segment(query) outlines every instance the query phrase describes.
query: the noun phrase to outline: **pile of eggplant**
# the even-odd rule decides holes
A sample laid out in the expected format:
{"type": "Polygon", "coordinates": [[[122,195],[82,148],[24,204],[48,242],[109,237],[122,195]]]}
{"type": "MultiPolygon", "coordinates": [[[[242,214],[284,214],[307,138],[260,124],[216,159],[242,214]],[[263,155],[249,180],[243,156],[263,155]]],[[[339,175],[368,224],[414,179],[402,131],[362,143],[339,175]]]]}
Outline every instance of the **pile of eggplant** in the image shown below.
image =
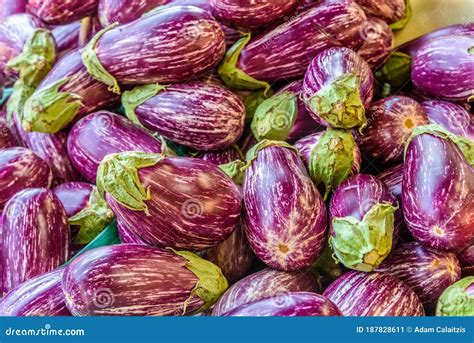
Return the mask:
{"type": "Polygon", "coordinates": [[[394,31],[403,29],[412,15],[409,0],[69,0],[2,0],[0,18],[0,316],[378,316],[474,316],[474,23],[467,22],[437,30],[395,48],[394,31]]]}

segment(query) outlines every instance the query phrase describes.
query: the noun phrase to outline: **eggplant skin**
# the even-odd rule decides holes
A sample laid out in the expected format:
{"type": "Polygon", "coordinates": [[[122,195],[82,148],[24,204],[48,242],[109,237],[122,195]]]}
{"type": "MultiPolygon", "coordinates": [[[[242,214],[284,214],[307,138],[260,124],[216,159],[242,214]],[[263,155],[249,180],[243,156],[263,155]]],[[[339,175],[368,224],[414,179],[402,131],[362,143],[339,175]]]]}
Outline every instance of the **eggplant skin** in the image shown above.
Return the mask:
{"type": "Polygon", "coordinates": [[[406,14],[406,0],[381,0],[377,1],[369,0],[355,0],[363,9],[366,13],[380,18],[390,24],[394,23],[404,18],[406,14]]]}
{"type": "Polygon", "coordinates": [[[117,227],[120,240],[123,243],[138,244],[147,245],[141,238],[132,231],[126,227],[125,226],[121,221],[117,221],[117,227]]]}
{"type": "Polygon", "coordinates": [[[2,10],[0,13],[0,21],[4,18],[15,14],[24,13],[26,9],[26,5],[28,1],[29,0],[0,0],[0,5],[1,3],[2,10]]]}
{"type": "Polygon", "coordinates": [[[345,316],[424,316],[424,311],[422,303],[414,291],[396,278],[390,275],[383,273],[373,272],[369,273],[352,271],[345,274],[340,277],[329,286],[325,291],[323,295],[334,303],[345,316]]]}
{"type": "Polygon", "coordinates": [[[102,27],[106,27],[116,22],[123,24],[130,22],[139,18],[146,13],[162,5],[164,5],[170,2],[169,0],[145,0],[147,1],[139,0],[99,0],[98,9],[98,15],[102,27]]]}
{"type": "Polygon", "coordinates": [[[71,316],[66,306],[65,299],[61,285],[64,269],[59,268],[54,271],[42,274],[23,283],[13,289],[0,300],[0,316],[71,316]]]}
{"type": "Polygon", "coordinates": [[[83,182],[67,182],[69,183],[64,183],[57,186],[53,189],[54,194],[58,197],[62,204],[68,217],[72,217],[86,207],[88,203],[91,193],[93,189],[93,185],[89,183],[83,182]]]}
{"type": "Polygon", "coordinates": [[[361,31],[365,42],[362,45],[357,51],[360,56],[371,66],[372,70],[377,70],[389,57],[394,46],[395,38],[393,32],[387,23],[383,20],[375,17],[369,16],[361,31]]]}
{"type": "Polygon", "coordinates": [[[78,1],[70,0],[61,1],[53,0],[29,0],[27,6],[27,10],[38,17],[43,21],[51,25],[57,25],[66,24],[88,16],[94,13],[97,8],[99,0],[82,0],[78,1]]]}
{"type": "Polygon", "coordinates": [[[458,254],[458,258],[461,264],[462,272],[463,277],[470,276],[474,276],[474,245],[471,245],[460,253],[458,254]]]}

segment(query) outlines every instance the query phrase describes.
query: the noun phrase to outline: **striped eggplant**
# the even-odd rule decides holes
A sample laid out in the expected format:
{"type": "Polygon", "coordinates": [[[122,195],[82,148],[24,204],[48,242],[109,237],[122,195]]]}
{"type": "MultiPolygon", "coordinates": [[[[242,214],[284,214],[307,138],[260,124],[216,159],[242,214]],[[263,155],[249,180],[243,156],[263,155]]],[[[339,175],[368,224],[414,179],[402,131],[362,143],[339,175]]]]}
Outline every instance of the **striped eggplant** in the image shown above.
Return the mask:
{"type": "Polygon", "coordinates": [[[235,44],[228,52],[219,70],[221,77],[230,87],[247,89],[270,88],[269,82],[303,77],[308,65],[317,54],[328,48],[343,45],[350,47],[358,47],[362,42],[359,31],[366,18],[364,13],[360,7],[352,1],[345,0],[336,2],[327,1],[315,6],[264,34],[253,39],[248,35],[235,44]]]}
{"type": "Polygon", "coordinates": [[[123,243],[139,244],[143,245],[147,245],[139,236],[125,226],[122,222],[122,221],[118,220],[117,223],[117,227],[120,240],[123,243]]]}
{"type": "Polygon", "coordinates": [[[81,26],[81,21],[76,21],[71,23],[54,27],[50,30],[53,36],[56,44],[56,48],[59,54],[59,56],[63,56],[69,52],[79,47],[81,26]]]}
{"type": "Polygon", "coordinates": [[[213,308],[212,316],[221,316],[243,305],[269,297],[273,297],[280,294],[284,294],[290,292],[313,292],[318,289],[317,280],[310,275],[300,272],[284,272],[271,269],[266,269],[250,275],[239,281],[230,287],[222,296],[213,308]]]}
{"type": "Polygon", "coordinates": [[[143,15],[162,5],[164,5],[170,2],[169,0],[149,0],[145,1],[141,0],[99,0],[98,11],[99,20],[102,26],[105,27],[117,22],[121,24],[127,23],[135,20],[139,18],[143,15]]]}
{"type": "Polygon", "coordinates": [[[137,87],[130,91],[123,92],[122,102],[128,118],[133,122],[161,135],[172,141],[194,149],[203,151],[223,149],[236,142],[243,132],[245,117],[245,109],[243,104],[236,95],[222,87],[198,82],[194,82],[186,84],[177,84],[164,87],[157,84],[146,85],[137,87]]]}
{"type": "Polygon", "coordinates": [[[282,316],[342,316],[342,314],[336,306],[331,301],[320,295],[312,292],[289,292],[255,301],[244,305],[224,314],[224,316],[242,316],[249,317],[282,316]]]}
{"type": "Polygon", "coordinates": [[[395,38],[393,32],[387,23],[383,20],[373,16],[369,16],[360,34],[363,35],[364,41],[362,45],[357,51],[360,56],[371,66],[372,70],[375,70],[382,66],[389,57],[394,46],[395,38]]]}
{"type": "Polygon", "coordinates": [[[67,261],[69,254],[69,229],[65,212],[61,203],[51,190],[44,188],[29,188],[15,194],[7,203],[4,209],[2,223],[3,221],[2,235],[0,245],[2,252],[2,270],[3,288],[0,293],[4,294],[24,282],[36,276],[55,269],[67,261]]]}
{"type": "Polygon", "coordinates": [[[377,268],[377,271],[387,273],[396,277],[412,289],[419,297],[425,308],[433,308],[444,290],[453,283],[460,279],[461,275],[461,270],[459,262],[455,254],[444,252],[440,252],[430,249],[426,249],[417,242],[409,242],[401,245],[377,268]]]}
{"type": "Polygon", "coordinates": [[[299,13],[307,9],[316,5],[322,1],[320,0],[300,0],[296,9],[295,12],[299,13]]]}
{"type": "Polygon", "coordinates": [[[249,0],[209,0],[213,15],[220,21],[228,25],[245,31],[250,30],[254,30],[269,25],[290,13],[296,8],[299,0],[259,0],[255,1],[249,0]]]}
{"type": "Polygon", "coordinates": [[[474,316],[474,276],[468,276],[456,282],[445,290],[439,299],[436,310],[436,316],[474,316]]]}
{"type": "Polygon", "coordinates": [[[96,179],[97,169],[100,163],[106,155],[123,151],[140,151],[152,153],[158,153],[162,152],[162,143],[146,131],[135,125],[125,118],[116,114],[105,111],[100,111],[89,115],[77,122],[73,127],[69,133],[67,145],[68,153],[72,162],[79,172],[87,179],[94,183],[96,179]]]}
{"type": "Polygon", "coordinates": [[[0,20],[9,16],[16,14],[24,13],[26,9],[26,5],[28,1],[29,0],[0,0],[0,20]]]}
{"type": "Polygon", "coordinates": [[[363,9],[367,14],[372,15],[378,17],[390,24],[393,29],[400,29],[404,27],[409,20],[411,16],[411,10],[409,0],[380,0],[376,1],[370,0],[355,0],[363,9]]]}
{"type": "Polygon", "coordinates": [[[414,86],[423,93],[430,96],[452,101],[467,101],[473,97],[474,82],[474,78],[465,76],[471,74],[474,67],[474,59],[472,58],[474,42],[474,36],[460,35],[452,35],[433,39],[421,46],[414,57],[411,71],[411,75],[414,86]]]}
{"type": "Polygon", "coordinates": [[[24,189],[32,187],[50,187],[52,183],[53,177],[50,168],[46,162],[30,150],[22,147],[13,147],[0,150],[0,187],[1,191],[0,196],[0,211],[2,210],[6,202],[18,192],[24,189]]]}
{"type": "Polygon", "coordinates": [[[301,95],[308,109],[316,120],[325,120],[331,127],[346,129],[357,127],[364,127],[366,123],[365,111],[369,106],[373,96],[373,76],[370,66],[355,51],[342,47],[334,47],[326,50],[317,55],[311,63],[305,75],[302,94],[301,95]]]}
{"type": "Polygon", "coordinates": [[[244,158],[240,149],[237,145],[233,145],[223,150],[210,151],[204,152],[196,156],[203,160],[211,163],[217,166],[229,163],[236,160],[243,160],[244,158]]]}
{"type": "Polygon", "coordinates": [[[460,253],[458,254],[458,258],[460,262],[462,270],[462,275],[465,276],[474,276],[474,245],[471,245],[460,253]]]}
{"type": "Polygon", "coordinates": [[[0,316],[48,316],[69,316],[71,315],[66,306],[65,299],[61,285],[64,269],[60,268],[53,271],[45,273],[31,279],[21,284],[13,289],[0,300],[0,316]]]}
{"type": "Polygon", "coordinates": [[[438,250],[460,250],[474,244],[474,233],[472,224],[474,220],[474,170],[469,164],[461,151],[455,143],[442,132],[434,130],[421,130],[421,134],[416,133],[407,144],[404,167],[402,199],[404,217],[410,231],[415,238],[426,247],[438,250]]]}
{"type": "Polygon", "coordinates": [[[244,225],[250,245],[255,254],[267,265],[273,268],[288,271],[301,269],[310,266],[316,259],[322,250],[326,237],[326,208],[322,198],[307,172],[303,162],[295,148],[281,141],[271,141],[263,140],[248,152],[243,191],[245,207],[244,216],[244,225]]]}
{"type": "Polygon", "coordinates": [[[401,215],[396,198],[389,190],[387,186],[375,177],[367,174],[358,174],[343,182],[334,192],[330,205],[331,233],[329,237],[329,242],[337,259],[348,268],[367,272],[373,270],[387,257],[397,240],[402,222],[401,215]]]}
{"type": "Polygon", "coordinates": [[[132,244],[122,244],[120,245],[102,247],[87,252],[76,258],[65,270],[62,284],[68,308],[74,316],[177,316],[194,314],[205,310],[214,304],[229,285],[218,267],[192,253],[185,251],[177,251],[132,244]]]}
{"type": "Polygon", "coordinates": [[[63,1],[51,0],[28,0],[27,10],[45,22],[51,25],[57,25],[66,24],[88,16],[94,13],[97,9],[99,0],[63,1]]]}
{"type": "Polygon", "coordinates": [[[69,217],[73,216],[78,213],[87,206],[88,201],[94,186],[92,184],[84,182],[67,182],[69,183],[64,183],[57,186],[53,189],[53,192],[58,198],[61,202],[65,210],[66,215],[69,217]]]}
{"type": "Polygon", "coordinates": [[[391,193],[396,196],[401,205],[402,186],[403,172],[404,168],[403,164],[399,164],[392,167],[388,168],[377,176],[378,179],[387,185],[391,193]]]}
{"type": "Polygon", "coordinates": [[[115,27],[111,26],[96,34],[86,47],[82,55],[84,63],[92,77],[107,85],[114,92],[120,94],[119,84],[174,83],[183,82],[212,68],[220,61],[225,53],[225,38],[224,33],[220,26],[209,13],[196,7],[188,6],[172,6],[143,17],[133,22],[115,27]],[[135,53],[140,50],[140,54],[135,53]]]}
{"type": "Polygon", "coordinates": [[[199,159],[182,157],[164,157],[163,155],[137,152],[125,152],[108,155],[100,164],[97,176],[97,185],[101,194],[105,195],[108,203],[119,221],[150,245],[156,245],[193,250],[202,250],[212,247],[225,240],[232,232],[238,223],[241,210],[241,197],[239,189],[229,177],[215,165],[199,159]]]}
{"type": "Polygon", "coordinates": [[[0,149],[4,149],[12,147],[17,145],[17,142],[15,137],[11,131],[9,126],[5,118],[1,117],[0,118],[0,149]]]}
{"type": "Polygon", "coordinates": [[[402,162],[405,144],[413,131],[418,126],[427,125],[429,122],[422,106],[416,101],[409,97],[403,96],[390,96],[373,103],[367,113],[367,126],[356,137],[357,142],[361,148],[363,155],[379,165],[387,165],[402,162]]]}
{"type": "Polygon", "coordinates": [[[423,306],[420,300],[413,290],[396,278],[388,274],[375,272],[368,273],[352,271],[341,276],[328,287],[322,295],[333,302],[345,316],[424,316],[424,311],[423,306]]]}

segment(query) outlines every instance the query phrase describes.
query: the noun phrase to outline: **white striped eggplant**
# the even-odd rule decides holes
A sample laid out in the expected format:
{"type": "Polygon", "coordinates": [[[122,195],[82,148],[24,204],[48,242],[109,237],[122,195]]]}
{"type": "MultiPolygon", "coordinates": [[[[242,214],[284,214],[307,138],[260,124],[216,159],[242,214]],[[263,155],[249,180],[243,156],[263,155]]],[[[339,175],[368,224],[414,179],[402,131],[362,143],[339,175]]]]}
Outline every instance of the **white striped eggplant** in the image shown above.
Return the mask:
{"type": "Polygon", "coordinates": [[[317,258],[321,252],[326,239],[326,208],[322,198],[307,172],[304,164],[295,148],[281,141],[271,141],[263,140],[248,152],[243,189],[245,207],[244,216],[244,225],[250,245],[255,254],[267,265],[273,268],[288,271],[301,269],[310,266],[317,258]]]}
{"type": "Polygon", "coordinates": [[[474,169],[470,166],[461,150],[445,133],[435,130],[420,130],[407,144],[405,157],[402,196],[402,201],[404,217],[410,231],[415,238],[426,247],[441,250],[458,251],[469,246],[474,243],[474,233],[473,229],[474,216],[474,169]]]}
{"type": "Polygon", "coordinates": [[[12,147],[17,145],[17,142],[14,135],[13,134],[10,129],[10,127],[5,119],[6,118],[0,117],[0,149],[4,149],[12,147]]]}
{"type": "Polygon", "coordinates": [[[68,24],[56,26],[51,29],[51,32],[54,38],[56,46],[57,51],[59,56],[63,56],[69,52],[78,48],[80,41],[81,21],[76,21],[68,24]]]}
{"type": "Polygon", "coordinates": [[[86,47],[82,56],[84,63],[92,77],[109,86],[112,91],[120,94],[120,84],[174,83],[185,81],[202,73],[216,66],[225,53],[225,38],[223,30],[210,13],[196,7],[188,6],[172,6],[143,17],[133,22],[116,27],[113,25],[96,34],[86,47]],[[135,53],[140,50],[140,54],[135,53]]]}
{"type": "Polygon", "coordinates": [[[203,160],[211,163],[218,166],[229,163],[236,160],[243,160],[244,158],[240,149],[237,145],[233,145],[228,148],[222,150],[210,151],[204,152],[198,155],[197,157],[203,160]]]}
{"type": "Polygon", "coordinates": [[[117,227],[120,240],[123,243],[138,244],[143,245],[147,245],[141,238],[125,226],[122,222],[122,221],[118,220],[117,223],[117,227]]]}
{"type": "Polygon", "coordinates": [[[128,117],[133,122],[159,134],[172,141],[194,149],[203,151],[223,149],[235,143],[242,134],[244,128],[245,114],[244,105],[236,95],[222,87],[198,82],[194,82],[186,84],[177,84],[164,87],[157,84],[146,85],[137,87],[130,91],[123,92],[122,102],[128,117]]]}
{"type": "Polygon", "coordinates": [[[306,10],[311,7],[316,5],[322,1],[320,0],[300,0],[296,9],[295,12],[301,13],[302,11],[306,10]]]}
{"type": "Polygon", "coordinates": [[[436,316],[474,316],[474,276],[469,276],[460,280],[449,287],[445,290],[439,299],[436,310],[436,316]]]}
{"type": "Polygon", "coordinates": [[[133,21],[139,18],[143,15],[160,6],[169,3],[169,0],[149,0],[145,1],[141,0],[99,0],[98,11],[99,20],[103,28],[106,27],[116,22],[123,24],[133,21]]]}
{"type": "Polygon", "coordinates": [[[408,242],[400,245],[377,269],[377,271],[387,273],[396,277],[412,289],[418,296],[426,309],[431,309],[435,306],[440,296],[445,289],[453,283],[460,279],[461,275],[461,270],[459,262],[455,254],[427,249],[423,247],[417,242],[408,242]]]}
{"type": "Polygon", "coordinates": [[[92,182],[96,181],[97,168],[104,157],[109,154],[125,151],[140,151],[152,153],[158,153],[162,152],[162,142],[156,139],[149,133],[145,130],[135,125],[125,118],[116,114],[105,111],[100,111],[89,115],[77,122],[69,132],[67,147],[69,156],[72,162],[79,172],[87,179],[92,182]]]}
{"type": "Polygon", "coordinates": [[[24,13],[26,10],[26,5],[28,1],[29,0],[0,0],[0,20],[9,16],[16,14],[24,13]]]}
{"type": "Polygon", "coordinates": [[[310,292],[289,292],[266,298],[250,303],[244,305],[224,314],[224,316],[264,317],[271,316],[283,316],[287,317],[296,316],[300,317],[305,316],[342,316],[342,314],[336,306],[328,299],[318,294],[310,292]]]}
{"type": "Polygon", "coordinates": [[[474,245],[471,245],[460,253],[458,254],[458,258],[460,262],[462,270],[462,275],[465,276],[474,276],[474,245]]]}
{"type": "Polygon", "coordinates": [[[132,244],[121,244],[119,245],[102,247],[86,252],[75,259],[65,270],[62,284],[68,309],[76,316],[177,316],[194,314],[205,310],[214,304],[229,285],[218,267],[192,253],[185,251],[177,251],[132,244]]]}
{"type": "Polygon", "coordinates": [[[51,25],[57,25],[66,24],[86,17],[94,13],[97,8],[99,0],[63,1],[53,0],[28,0],[27,10],[38,17],[43,21],[51,25]]]}
{"type": "Polygon", "coordinates": [[[89,199],[94,186],[92,184],[84,182],[68,182],[56,186],[53,190],[54,193],[58,198],[61,202],[65,210],[67,216],[69,217],[73,216],[78,213],[87,206],[87,203],[89,199]]]}
{"type": "Polygon", "coordinates": [[[418,102],[409,97],[403,96],[390,96],[373,103],[367,113],[367,126],[356,137],[357,142],[361,149],[363,154],[373,162],[383,166],[402,162],[403,158],[403,153],[406,142],[415,128],[429,123],[423,108],[418,102]]]}
{"type": "Polygon", "coordinates": [[[1,191],[0,196],[0,211],[7,201],[18,192],[24,189],[32,187],[51,187],[53,176],[49,167],[45,161],[28,149],[21,147],[13,147],[0,150],[0,187],[1,191]]]}
{"type": "Polygon", "coordinates": [[[348,268],[367,272],[375,269],[387,256],[397,241],[402,221],[396,198],[389,190],[387,186],[375,177],[367,174],[358,174],[343,182],[335,191],[332,197],[330,207],[331,233],[329,237],[329,242],[336,258],[348,268]]]}
{"type": "Polygon", "coordinates": [[[314,278],[309,274],[298,272],[284,272],[271,269],[265,269],[256,273],[250,275],[239,281],[230,287],[222,296],[214,306],[212,316],[222,316],[226,313],[238,308],[243,305],[269,297],[290,292],[314,292],[319,288],[315,276],[314,278]]]}
{"type": "Polygon", "coordinates": [[[305,75],[302,96],[308,109],[316,120],[323,120],[331,126],[336,128],[349,129],[356,127],[364,127],[366,123],[365,111],[369,106],[373,96],[373,76],[370,66],[355,51],[342,47],[334,47],[326,50],[317,55],[311,63],[305,75]]]}
{"type": "Polygon", "coordinates": [[[2,252],[2,274],[3,284],[2,295],[20,284],[34,277],[53,270],[66,262],[69,256],[69,229],[65,212],[61,203],[51,190],[44,188],[29,188],[15,194],[7,203],[4,209],[2,235],[0,245],[2,252]]]}
{"type": "Polygon", "coordinates": [[[53,316],[69,316],[71,315],[66,306],[65,299],[61,285],[64,269],[59,268],[53,271],[45,273],[31,279],[21,284],[13,289],[0,300],[0,316],[36,316],[44,316],[48,317],[53,316]]]}
{"type": "Polygon", "coordinates": [[[162,155],[137,152],[124,152],[106,156],[100,165],[97,176],[97,185],[99,190],[106,198],[118,220],[149,244],[191,250],[202,250],[212,247],[225,240],[237,226],[241,210],[241,195],[239,189],[225,173],[211,163],[194,158],[178,157],[166,157],[162,155]]]}
{"type": "Polygon", "coordinates": [[[403,173],[404,168],[403,164],[399,164],[392,167],[388,168],[377,176],[378,179],[387,185],[392,194],[396,196],[400,204],[401,204],[402,187],[403,173]]]}
{"type": "Polygon", "coordinates": [[[395,38],[392,30],[384,20],[375,17],[369,16],[360,34],[363,35],[364,41],[362,45],[357,51],[360,56],[371,66],[372,70],[376,70],[386,62],[390,55],[394,46],[395,38]]]}
{"type": "Polygon", "coordinates": [[[375,272],[368,273],[351,271],[341,276],[328,287],[322,295],[333,302],[345,316],[424,316],[424,311],[423,306],[415,292],[406,285],[391,275],[375,272]]]}
{"type": "Polygon", "coordinates": [[[370,0],[355,0],[364,10],[367,14],[375,16],[382,19],[391,25],[392,29],[403,29],[411,17],[411,9],[410,5],[409,0],[380,0],[376,1],[370,0]]]}
{"type": "Polygon", "coordinates": [[[346,45],[350,47],[357,47],[363,42],[358,31],[367,18],[360,7],[352,1],[343,1],[335,2],[325,1],[262,35],[253,39],[248,34],[229,49],[223,62],[219,69],[219,73],[228,86],[235,88],[251,89],[270,88],[269,82],[303,77],[308,65],[315,56],[322,51],[331,47],[346,45]]]}

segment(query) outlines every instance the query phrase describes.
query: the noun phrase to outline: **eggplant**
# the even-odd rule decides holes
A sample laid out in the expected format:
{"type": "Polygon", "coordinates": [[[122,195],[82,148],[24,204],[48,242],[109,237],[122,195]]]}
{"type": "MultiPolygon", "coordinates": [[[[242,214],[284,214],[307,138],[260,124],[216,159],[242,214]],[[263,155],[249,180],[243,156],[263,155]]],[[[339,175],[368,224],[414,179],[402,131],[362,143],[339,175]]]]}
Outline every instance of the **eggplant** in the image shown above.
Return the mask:
{"type": "Polygon", "coordinates": [[[404,96],[391,96],[374,102],[367,113],[367,125],[356,138],[358,144],[361,148],[363,154],[373,162],[383,166],[402,162],[405,144],[413,131],[416,127],[429,124],[428,119],[422,106],[416,101],[411,98],[404,96]]]}
{"type": "Polygon", "coordinates": [[[21,147],[14,147],[0,150],[0,188],[2,191],[0,197],[0,210],[2,210],[6,202],[18,192],[24,189],[34,187],[50,187],[52,183],[53,177],[50,169],[48,165],[45,161],[28,149],[21,147]]]}
{"type": "Polygon", "coordinates": [[[326,1],[309,9],[290,20],[262,35],[252,40],[249,34],[229,49],[224,60],[219,69],[219,73],[228,86],[235,88],[251,89],[270,88],[269,82],[303,77],[308,65],[317,54],[328,48],[344,45],[350,47],[358,47],[362,42],[359,31],[366,18],[364,13],[360,7],[352,1],[346,1],[334,2],[326,1]]]}
{"type": "Polygon", "coordinates": [[[65,210],[66,215],[69,217],[73,216],[78,213],[87,206],[87,204],[94,186],[92,184],[84,182],[68,182],[59,185],[54,188],[53,192],[58,198],[61,202],[65,210]]]}
{"type": "Polygon", "coordinates": [[[390,192],[387,186],[375,177],[367,174],[358,174],[343,182],[335,191],[332,197],[330,205],[330,216],[331,230],[329,238],[329,243],[334,252],[335,258],[348,268],[368,272],[373,270],[387,257],[398,238],[401,222],[401,212],[398,208],[397,199],[390,192]]]}
{"type": "Polygon", "coordinates": [[[283,272],[268,268],[250,275],[239,281],[230,287],[222,296],[215,305],[212,312],[212,316],[222,316],[227,313],[248,303],[290,292],[315,292],[318,288],[316,279],[309,275],[301,272],[283,272]]]}
{"type": "Polygon", "coordinates": [[[176,316],[193,314],[204,311],[215,303],[228,286],[227,281],[218,267],[192,253],[185,251],[177,251],[132,244],[121,244],[119,245],[102,247],[86,252],[75,259],[65,269],[62,285],[68,308],[74,316],[176,316]]]}
{"type": "Polygon", "coordinates": [[[376,70],[386,62],[390,55],[394,47],[395,39],[394,35],[390,27],[384,20],[371,16],[369,16],[361,32],[364,38],[364,42],[361,47],[357,50],[358,54],[371,66],[372,70],[376,70]]]}
{"type": "Polygon", "coordinates": [[[117,221],[117,227],[119,236],[122,243],[127,243],[136,244],[147,245],[141,238],[132,231],[126,227],[125,226],[121,221],[117,221]]]}
{"type": "Polygon", "coordinates": [[[428,248],[451,251],[460,250],[474,244],[474,232],[471,227],[474,222],[474,199],[472,195],[474,191],[474,170],[469,164],[459,147],[449,138],[434,130],[427,130],[413,136],[407,144],[405,157],[402,196],[402,201],[404,217],[408,227],[415,239],[428,248]]]}
{"type": "Polygon", "coordinates": [[[316,259],[322,250],[326,237],[326,208],[322,198],[307,172],[304,165],[295,148],[283,142],[263,140],[247,153],[247,163],[243,188],[245,208],[244,215],[244,225],[250,245],[255,254],[267,265],[273,268],[287,271],[298,270],[310,266],[316,259]]]}
{"type": "Polygon", "coordinates": [[[217,166],[229,163],[236,160],[243,160],[244,158],[240,149],[237,145],[232,145],[231,147],[221,150],[204,152],[198,155],[197,157],[203,160],[211,163],[217,166]]]}
{"type": "Polygon", "coordinates": [[[81,21],[76,21],[71,23],[54,27],[50,30],[54,38],[56,46],[59,56],[63,56],[69,52],[78,48],[79,48],[80,38],[81,25],[81,21]]]}
{"type": "Polygon", "coordinates": [[[120,94],[120,84],[176,83],[185,81],[214,67],[222,58],[225,52],[225,36],[220,26],[209,13],[196,7],[187,6],[168,7],[130,23],[118,26],[111,26],[96,34],[83,51],[82,58],[87,69],[93,78],[107,85],[115,93],[120,94]],[[140,55],[135,53],[141,51],[140,55]]]}
{"type": "Polygon", "coordinates": [[[363,9],[367,14],[375,16],[385,21],[390,24],[393,29],[402,29],[406,24],[409,20],[411,16],[411,10],[409,0],[381,0],[377,1],[367,0],[355,0],[363,9]]]}
{"type": "Polygon", "coordinates": [[[166,157],[162,155],[137,152],[124,152],[107,155],[100,165],[97,176],[97,187],[104,196],[119,221],[150,245],[156,245],[193,250],[201,250],[212,247],[223,241],[230,235],[237,225],[241,210],[241,197],[239,189],[229,177],[217,167],[208,162],[193,158],[177,157],[166,157]]]}
{"type": "Polygon", "coordinates": [[[295,11],[296,13],[300,13],[305,10],[318,4],[322,1],[320,0],[300,0],[297,7],[295,11]]]}
{"type": "Polygon", "coordinates": [[[64,269],[60,267],[56,270],[42,274],[23,283],[13,289],[0,300],[0,316],[36,316],[71,316],[66,306],[65,299],[61,285],[64,269]]]}
{"type": "Polygon", "coordinates": [[[326,298],[330,300],[337,306],[344,316],[424,316],[424,311],[423,306],[420,300],[413,290],[396,278],[388,274],[375,272],[367,273],[356,271],[352,271],[341,276],[328,287],[323,294],[326,298]]]}
{"type": "Polygon", "coordinates": [[[471,245],[460,253],[458,254],[458,258],[460,262],[462,269],[462,275],[465,276],[474,276],[474,245],[471,245]]]}
{"type": "Polygon", "coordinates": [[[474,67],[474,61],[472,58],[472,48],[474,45],[474,36],[460,35],[451,35],[432,39],[421,46],[414,57],[411,71],[411,75],[414,86],[421,92],[430,96],[450,101],[460,101],[465,102],[472,98],[474,86],[474,78],[465,76],[471,74],[474,67]],[[449,45],[449,49],[445,48],[449,45]]]}
{"type": "Polygon", "coordinates": [[[155,84],[136,87],[132,90],[124,92],[122,102],[128,118],[133,122],[161,135],[172,141],[194,149],[203,151],[223,149],[236,142],[243,132],[245,117],[245,107],[238,97],[231,92],[221,87],[203,83],[193,82],[194,83],[171,85],[165,87],[155,84]]]}
{"type": "Polygon", "coordinates": [[[10,129],[10,127],[7,122],[4,118],[0,117],[0,149],[4,149],[12,147],[17,145],[17,142],[14,135],[13,134],[10,129]]]}
{"type": "Polygon", "coordinates": [[[256,1],[246,0],[209,0],[213,15],[220,21],[229,26],[237,28],[244,31],[257,29],[268,25],[278,20],[293,11],[298,4],[298,0],[260,0],[256,1]]]}
{"type": "Polygon", "coordinates": [[[145,130],[135,125],[125,118],[116,114],[105,111],[100,111],[89,115],[77,122],[69,132],[67,146],[69,156],[73,164],[82,175],[88,180],[92,182],[96,180],[97,169],[100,163],[106,155],[123,151],[140,151],[152,153],[158,153],[162,152],[162,142],[156,139],[145,130]]]}
{"type": "Polygon", "coordinates": [[[396,277],[412,289],[419,297],[425,308],[433,308],[444,290],[453,283],[460,279],[461,275],[461,268],[458,260],[455,254],[446,252],[441,252],[430,249],[426,249],[417,242],[408,242],[400,245],[377,269],[377,271],[387,273],[396,277]]]}
{"type": "Polygon", "coordinates": [[[99,20],[103,28],[106,27],[116,22],[122,24],[130,22],[135,20],[147,13],[162,5],[164,5],[170,2],[169,0],[150,0],[146,1],[138,0],[99,0],[98,11],[99,20]]]}
{"type": "Polygon", "coordinates": [[[399,164],[392,167],[388,168],[377,176],[378,179],[387,185],[391,193],[396,196],[401,204],[402,187],[403,173],[404,168],[403,164],[399,164]]]}
{"type": "Polygon", "coordinates": [[[94,13],[97,8],[99,0],[64,1],[50,0],[28,0],[27,10],[45,22],[51,25],[60,25],[69,23],[86,17],[94,13]]]}
{"type": "Polygon", "coordinates": [[[224,314],[224,316],[266,317],[267,316],[299,316],[343,316],[338,308],[329,300],[318,294],[310,292],[290,292],[277,295],[273,297],[266,298],[250,303],[245,304],[231,311],[224,314]]]}
{"type": "Polygon", "coordinates": [[[24,13],[26,10],[26,5],[28,1],[29,0],[0,0],[0,8],[2,9],[0,12],[0,20],[9,16],[16,14],[24,13]]]}
{"type": "Polygon", "coordinates": [[[474,276],[468,276],[456,282],[445,290],[439,299],[436,310],[436,316],[474,316],[474,299],[473,295],[474,289],[474,276]]]}
{"type": "Polygon", "coordinates": [[[29,188],[15,194],[7,203],[4,209],[2,234],[0,247],[2,251],[2,270],[3,288],[0,293],[4,294],[24,282],[34,277],[53,270],[66,262],[69,256],[69,229],[65,212],[61,203],[51,190],[44,188],[29,188]]]}
{"type": "Polygon", "coordinates": [[[369,106],[373,96],[373,75],[370,67],[355,51],[342,47],[338,47],[325,50],[316,56],[311,63],[305,75],[302,96],[308,109],[315,119],[324,121],[334,128],[350,129],[356,127],[365,127],[367,120],[364,112],[369,106]]]}

